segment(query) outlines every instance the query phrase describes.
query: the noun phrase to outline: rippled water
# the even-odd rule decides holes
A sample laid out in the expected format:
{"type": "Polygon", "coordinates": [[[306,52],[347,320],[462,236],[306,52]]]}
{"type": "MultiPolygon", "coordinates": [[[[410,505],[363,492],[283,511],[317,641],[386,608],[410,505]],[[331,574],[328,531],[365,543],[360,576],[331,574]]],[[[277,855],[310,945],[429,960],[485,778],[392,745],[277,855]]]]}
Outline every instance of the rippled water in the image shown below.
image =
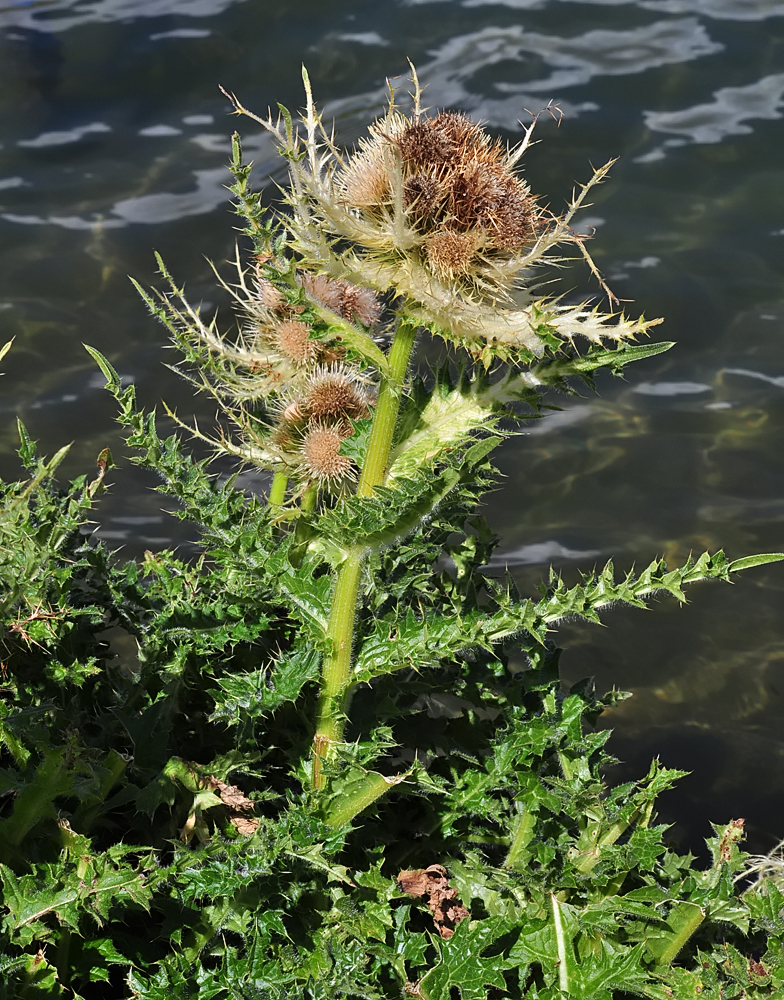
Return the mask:
{"type": "MultiPolygon", "coordinates": [[[[292,6],[255,0],[0,0],[0,339],[17,338],[3,381],[0,468],[13,472],[14,414],[19,412],[47,451],[74,439],[68,471],[83,472],[106,443],[122,453],[101,381],[80,346],[83,340],[104,350],[150,406],[162,398],[208,423],[212,412],[165,368],[164,333],[147,318],[125,275],[154,282],[154,246],[195,298],[226,306],[215,291],[204,255],[220,261],[231,254],[234,236],[224,188],[231,120],[219,82],[261,112],[277,101],[298,106],[302,60],[342,139],[353,142],[383,99],[385,77],[404,74],[408,56],[417,64],[431,106],[462,108],[508,138],[551,100],[565,112],[560,128],[545,115],[526,165],[528,179],[557,210],[594,163],[621,157],[582,223],[597,230],[592,252],[628,308],[667,317],[658,335],[679,341],[675,351],[637,366],[625,382],[602,380],[600,396],[559,400],[564,407],[503,449],[504,488],[490,498],[486,511],[502,538],[501,556],[524,589],[532,589],[551,562],[570,578],[613,555],[624,570],[663,552],[676,563],[691,550],[724,546],[732,556],[784,547],[784,127],[784,3],[771,0],[396,0],[301,0],[292,6]]],[[[594,673],[598,686],[632,688],[636,696],[609,715],[624,776],[641,770],[652,753],[695,772],[662,806],[687,841],[705,833],[707,822],[745,814],[755,847],[766,848],[784,834],[784,569],[755,570],[733,587],[702,586],[685,610],[664,601],[652,612],[615,610],[608,630],[570,624],[564,666],[571,679],[594,673]]],[[[186,540],[144,475],[121,461],[112,495],[102,503],[100,535],[131,552],[186,540]]],[[[266,137],[245,126],[245,149],[256,161],[259,182],[283,177],[266,137]]],[[[575,270],[565,286],[573,296],[593,291],[587,275],[575,270]]],[[[260,489],[264,482],[246,473],[244,484],[260,489]]]]}

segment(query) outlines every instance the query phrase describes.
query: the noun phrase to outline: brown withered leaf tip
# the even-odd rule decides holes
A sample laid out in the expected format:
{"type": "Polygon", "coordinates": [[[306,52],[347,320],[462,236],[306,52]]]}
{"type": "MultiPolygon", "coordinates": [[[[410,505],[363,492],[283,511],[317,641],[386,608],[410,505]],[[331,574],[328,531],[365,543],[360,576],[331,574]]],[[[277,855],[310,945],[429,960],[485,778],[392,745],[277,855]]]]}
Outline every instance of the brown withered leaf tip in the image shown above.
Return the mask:
{"type": "Polygon", "coordinates": [[[765,977],[769,975],[769,971],[762,963],[757,962],[753,957],[749,959],[749,975],[761,978],[765,977]]]}
{"type": "Polygon", "coordinates": [[[732,845],[742,837],[744,831],[745,819],[740,818],[736,820],[731,820],[726,829],[719,846],[719,854],[722,861],[729,862],[731,859],[731,853],[732,845]]]}
{"type": "Polygon", "coordinates": [[[470,916],[469,910],[463,906],[458,897],[457,890],[449,885],[446,869],[442,865],[434,864],[425,869],[400,871],[396,879],[401,891],[414,898],[428,897],[428,905],[433,917],[436,929],[442,938],[447,939],[451,938],[457,925],[463,920],[470,916]]]}
{"type": "Polygon", "coordinates": [[[239,833],[248,837],[257,831],[259,821],[256,817],[246,815],[253,812],[253,803],[239,788],[227,784],[211,776],[207,779],[209,787],[217,793],[223,804],[227,809],[229,820],[239,833]]]}

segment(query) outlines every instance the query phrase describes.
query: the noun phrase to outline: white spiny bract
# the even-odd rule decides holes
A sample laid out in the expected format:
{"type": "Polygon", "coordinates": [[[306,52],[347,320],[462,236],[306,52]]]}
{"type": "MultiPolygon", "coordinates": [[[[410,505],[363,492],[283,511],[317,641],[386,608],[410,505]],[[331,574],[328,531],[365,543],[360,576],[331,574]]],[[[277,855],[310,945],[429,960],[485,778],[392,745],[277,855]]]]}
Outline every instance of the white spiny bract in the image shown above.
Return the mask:
{"type": "MultiPolygon", "coordinates": [[[[389,377],[389,359],[376,340],[402,323],[422,327],[467,351],[469,361],[494,372],[492,382],[444,393],[436,390],[410,440],[399,438],[386,471],[390,485],[492,425],[507,404],[523,398],[536,409],[537,387],[556,383],[566,389],[566,373],[589,377],[596,366],[622,367],[633,353],[654,350],[628,343],[652,325],[643,319],[629,320],[584,303],[567,306],[552,298],[535,297],[531,274],[536,265],[559,262],[553,250],[563,244],[575,246],[609,294],[571,220],[591,188],[605,177],[610,163],[596,171],[560,218],[542,208],[516,169],[533,135],[533,123],[518,146],[509,149],[460,112],[423,114],[419,86],[414,72],[414,107],[409,115],[396,106],[393,92],[388,110],[354,151],[342,152],[322,125],[305,75],[307,106],[299,132],[286,111],[278,121],[257,118],[232,98],[237,112],[250,115],[272,133],[289,162],[290,184],[284,198],[290,211],[265,216],[254,235],[254,254],[247,264],[236,251],[234,281],[217,278],[232,299],[239,325],[233,337],[219,331],[215,317],[207,323],[158,260],[170,290],[145,299],[153,312],[168,326],[194,370],[184,373],[199,389],[214,395],[233,430],[206,439],[217,451],[286,477],[295,498],[312,488],[340,497],[351,491],[364,457],[353,438],[359,422],[373,417],[377,391],[389,377]],[[574,349],[578,335],[589,340],[588,352],[574,349]],[[618,355],[608,360],[606,345],[618,355]],[[496,368],[509,362],[505,375],[496,368]]],[[[239,185],[248,184],[237,137],[234,170],[239,185]]]]}
{"type": "Polygon", "coordinates": [[[574,245],[608,292],[585,246],[586,237],[570,228],[590,189],[605,178],[612,161],[597,169],[561,217],[544,210],[516,169],[531,140],[535,120],[517,146],[509,150],[463,114],[443,111],[429,116],[422,111],[418,81],[413,72],[414,106],[410,116],[397,107],[392,90],[387,114],[375,122],[353,152],[342,151],[321,121],[305,74],[307,105],[302,120],[304,135],[294,127],[289,116],[263,119],[249,112],[232,96],[235,109],[261,123],[272,135],[289,162],[290,188],[285,198],[292,212],[286,220],[292,247],[303,266],[321,275],[401,297],[401,313],[489,363],[493,358],[527,360],[540,357],[553,338],[567,342],[579,335],[593,342],[632,340],[652,324],[581,305],[563,305],[556,299],[535,296],[530,275],[535,267],[562,261],[553,252],[562,245],[574,245]]]}
{"type": "Polygon", "coordinates": [[[312,484],[328,491],[341,492],[357,471],[352,459],[340,453],[340,443],[354,433],[352,421],[370,416],[374,397],[373,381],[358,365],[344,363],[349,349],[361,356],[378,350],[362,325],[377,323],[381,309],[374,292],[348,283],[305,273],[283,260],[257,260],[252,273],[243,265],[238,253],[234,263],[238,280],[232,285],[217,277],[232,298],[239,317],[239,329],[234,339],[219,333],[215,317],[208,324],[169,275],[159,258],[160,270],[170,283],[169,293],[158,293],[158,302],[139,289],[153,312],[167,325],[188,360],[197,364],[197,374],[184,373],[198,388],[212,394],[236,430],[234,436],[222,431],[218,440],[205,438],[197,429],[191,432],[209,442],[215,450],[259,467],[293,476],[303,489],[312,484]]]}

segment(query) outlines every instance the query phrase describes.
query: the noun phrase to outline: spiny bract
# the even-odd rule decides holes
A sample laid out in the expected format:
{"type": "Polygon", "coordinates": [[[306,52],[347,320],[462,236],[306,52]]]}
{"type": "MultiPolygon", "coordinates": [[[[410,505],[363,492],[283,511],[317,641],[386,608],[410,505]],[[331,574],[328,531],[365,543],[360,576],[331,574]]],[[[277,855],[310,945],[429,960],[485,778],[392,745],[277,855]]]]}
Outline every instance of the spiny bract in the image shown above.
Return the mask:
{"type": "MultiPolygon", "coordinates": [[[[594,342],[633,339],[651,324],[578,304],[571,306],[533,295],[532,268],[563,259],[552,253],[559,244],[574,245],[608,292],[585,246],[586,237],[570,227],[590,188],[604,180],[611,162],[598,169],[560,218],[542,208],[517,169],[529,145],[536,118],[516,147],[508,148],[463,114],[445,110],[426,116],[416,75],[413,71],[413,109],[407,114],[397,104],[392,90],[387,114],[373,124],[354,151],[343,152],[321,122],[305,75],[307,106],[303,116],[304,136],[292,126],[290,117],[259,119],[232,97],[235,109],[261,123],[272,134],[289,163],[291,187],[286,199],[292,212],[286,219],[292,246],[303,267],[318,272],[305,283],[319,299],[328,300],[314,287],[320,283],[349,281],[355,286],[401,297],[406,316],[485,360],[541,357],[552,337],[570,342],[578,334],[594,342]]],[[[354,309],[355,315],[365,324],[376,314],[354,309]]]]}

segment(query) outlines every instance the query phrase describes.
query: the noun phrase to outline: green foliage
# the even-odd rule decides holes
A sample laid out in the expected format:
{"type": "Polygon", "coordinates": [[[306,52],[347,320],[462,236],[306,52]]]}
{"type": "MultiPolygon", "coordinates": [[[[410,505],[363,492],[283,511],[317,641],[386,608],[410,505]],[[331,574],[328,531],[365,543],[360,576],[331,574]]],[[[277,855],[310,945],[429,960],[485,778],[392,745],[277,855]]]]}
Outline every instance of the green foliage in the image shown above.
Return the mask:
{"type": "MultiPolygon", "coordinates": [[[[88,347],[113,393],[134,460],[160,477],[158,489],[179,502],[178,515],[199,527],[201,552],[189,561],[166,549],[125,563],[88,536],[111,457],[102,451],[96,475],[59,488],[53,477],[66,451],[42,460],[20,424],[21,481],[3,485],[0,512],[0,609],[3,615],[0,722],[0,998],[326,1000],[415,996],[424,1000],[674,998],[774,998],[784,991],[784,898],[773,879],[743,882],[742,820],[716,827],[707,869],[677,852],[656,820],[655,802],[682,774],[653,762],[644,779],[612,788],[604,775],[613,762],[595,720],[622,695],[597,696],[588,681],[563,689],[553,633],[567,617],[599,622],[602,609],[619,602],[642,608],[657,594],[685,601],[685,588],[783,558],[774,553],[737,559],[706,553],[674,569],[657,559],[641,572],[616,573],[611,562],[570,587],[554,573],[537,595],[523,596],[485,571],[496,541],[475,507],[495,476],[489,457],[514,419],[537,419],[546,389],[648,356],[664,346],[592,345],[581,355],[570,341],[549,345],[528,371],[466,366],[402,385],[408,356],[385,355],[361,326],[304,301],[281,229],[262,209],[234,140],[234,196],[256,253],[302,316],[315,309],[351,361],[374,362],[388,402],[382,482],[310,483],[275,505],[245,494],[190,455],[178,436],[160,437],[154,413],[144,412],[107,360],[88,347]],[[349,567],[357,583],[336,627],[335,594],[349,567]],[[324,742],[315,723],[326,706],[339,738],[324,742]],[[404,887],[412,874],[439,887],[417,895],[404,887]],[[327,698],[326,663],[345,667],[327,698]],[[462,707],[443,711],[445,694],[462,707]]],[[[361,470],[379,446],[375,419],[362,415],[340,445],[361,470]]],[[[148,301],[196,365],[207,358],[182,334],[190,313],[174,314],[168,298],[148,301]]]]}
{"type": "Polygon", "coordinates": [[[21,574],[9,567],[2,587],[6,610],[2,849],[5,996],[389,997],[407,987],[430,998],[484,998],[497,989],[517,997],[611,997],[622,991],[653,997],[772,996],[784,985],[782,897],[769,881],[742,893],[733,878],[743,865],[739,826],[717,827],[711,868],[702,872],[665,845],[653,811],[655,798],[680,775],[654,764],[643,782],[609,789],[604,779],[607,732],[590,728],[606,704],[586,684],[562,693],[549,631],[566,616],[597,620],[601,608],[620,601],[639,606],[659,591],[683,600],[683,587],[755,564],[706,554],[673,571],[657,560],[639,574],[616,577],[611,564],[571,588],[553,576],[538,600],[524,600],[482,573],[493,541],[480,519],[465,520],[490,472],[482,450],[448,463],[430,494],[400,486],[407,500],[392,508],[389,490],[367,501],[349,500],[311,521],[312,554],[300,558],[258,501],[219,483],[172,438],[163,440],[102,359],[139,461],[164,475],[161,487],[203,524],[204,555],[189,564],[165,551],[122,565],[80,533],[97,493],[81,479],[61,493],[25,436],[21,447],[31,478],[7,488],[4,549],[17,566],[38,565],[19,593],[21,574]],[[356,641],[351,739],[317,795],[303,786],[309,739],[307,718],[325,635],[332,577],[316,538],[349,544],[351,524],[364,542],[387,531],[371,553],[356,641]],[[470,915],[447,940],[437,934],[426,906],[402,894],[394,879],[401,868],[442,862],[470,915]],[[443,689],[464,700],[466,718],[427,718],[443,689]],[[518,676],[504,668],[513,646],[523,647],[531,665],[518,676]],[[451,556],[457,571],[432,574],[437,551],[451,556]],[[405,747],[414,767],[395,764],[396,746],[405,747]],[[49,616],[13,628],[35,608],[49,616]],[[123,635],[138,644],[131,657],[123,635]]]}

